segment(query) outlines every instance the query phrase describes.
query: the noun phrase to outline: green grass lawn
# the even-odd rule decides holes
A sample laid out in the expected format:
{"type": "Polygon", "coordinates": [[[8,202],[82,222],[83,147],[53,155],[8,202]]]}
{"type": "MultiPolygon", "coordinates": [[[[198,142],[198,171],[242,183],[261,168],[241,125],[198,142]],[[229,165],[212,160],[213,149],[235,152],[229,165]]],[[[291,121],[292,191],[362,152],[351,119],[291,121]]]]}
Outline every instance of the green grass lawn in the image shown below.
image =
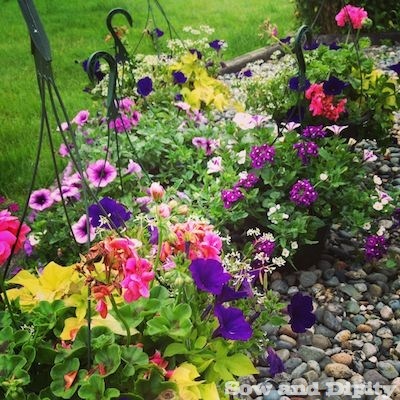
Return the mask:
{"type": "MultiPolygon", "coordinates": [[[[2,38],[0,45],[1,60],[0,65],[0,194],[16,200],[23,200],[27,195],[36,150],[39,126],[39,101],[33,59],[30,53],[30,44],[27,30],[16,0],[0,0],[0,34],[2,38]]],[[[81,90],[88,81],[77,61],[81,61],[97,50],[106,50],[111,46],[103,41],[106,34],[105,18],[109,10],[115,7],[123,7],[132,14],[134,25],[129,34],[129,44],[135,44],[145,24],[147,9],[146,0],[61,0],[57,1],[45,0],[37,0],[35,3],[47,32],[52,49],[54,76],[71,118],[81,109],[90,108],[91,98],[81,90]]],[[[266,45],[265,41],[259,37],[259,26],[267,18],[279,26],[280,35],[285,35],[295,29],[294,14],[294,5],[291,1],[279,2],[271,0],[160,0],[178,34],[183,26],[189,25],[195,27],[205,23],[215,29],[215,39],[225,39],[229,45],[226,57],[228,59],[266,45]]],[[[54,180],[49,152],[43,152],[36,187],[48,185],[54,180]]],[[[167,29],[160,13],[155,12],[156,24],[162,29],[167,29]]],[[[143,45],[142,52],[147,49],[143,45]]],[[[121,24],[126,23],[121,18],[121,24]]]]}

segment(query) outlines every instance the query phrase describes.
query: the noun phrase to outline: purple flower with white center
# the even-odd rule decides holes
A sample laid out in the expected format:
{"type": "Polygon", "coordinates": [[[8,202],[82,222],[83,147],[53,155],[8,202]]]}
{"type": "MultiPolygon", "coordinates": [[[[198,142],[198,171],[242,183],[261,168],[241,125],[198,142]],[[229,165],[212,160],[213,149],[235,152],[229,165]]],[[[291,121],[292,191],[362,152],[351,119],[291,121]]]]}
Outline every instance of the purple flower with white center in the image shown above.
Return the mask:
{"type": "Polygon", "coordinates": [[[109,197],[105,197],[99,201],[99,204],[93,204],[89,206],[88,210],[89,212],[90,222],[93,227],[101,227],[107,229],[113,229],[118,228],[124,225],[124,222],[129,220],[132,214],[123,205],[109,197]],[[105,219],[110,223],[102,223],[105,219]]]}
{"type": "Polygon", "coordinates": [[[78,222],[72,225],[72,231],[74,235],[76,242],[80,244],[83,244],[93,240],[94,239],[96,235],[94,227],[89,223],[89,233],[88,230],[87,216],[83,215],[79,220],[78,222]]]}
{"type": "Polygon", "coordinates": [[[117,171],[115,167],[111,165],[108,161],[104,160],[97,160],[97,161],[89,165],[86,171],[90,183],[96,187],[105,187],[114,180],[117,176],[117,171]]]}
{"type": "Polygon", "coordinates": [[[371,235],[366,238],[364,245],[365,255],[368,260],[378,260],[382,258],[387,252],[388,248],[388,243],[387,239],[383,236],[377,235],[371,235]]]}
{"type": "Polygon", "coordinates": [[[259,181],[259,177],[253,173],[246,173],[245,176],[241,177],[239,181],[236,183],[234,187],[242,187],[246,189],[250,189],[254,187],[257,183],[259,181]]]}
{"type": "Polygon", "coordinates": [[[224,204],[224,208],[228,209],[232,207],[236,202],[244,198],[244,196],[241,190],[237,187],[230,190],[229,189],[225,189],[221,191],[221,198],[224,204]]]}
{"type": "Polygon", "coordinates": [[[344,88],[348,86],[348,84],[334,76],[330,76],[328,80],[323,82],[323,90],[326,95],[337,95],[341,94],[344,89],[344,88]]]}
{"type": "Polygon", "coordinates": [[[62,196],[65,199],[79,200],[80,198],[80,191],[78,187],[74,186],[62,186],[61,189],[61,194],[59,188],[55,189],[51,194],[52,199],[56,202],[60,202],[62,200],[62,196]]]}
{"type": "Polygon", "coordinates": [[[310,86],[310,81],[306,79],[304,80],[303,84],[300,84],[300,80],[299,76],[295,76],[289,79],[289,88],[294,91],[303,91],[307,90],[310,86]]]}
{"type": "Polygon", "coordinates": [[[267,163],[272,164],[274,161],[275,152],[275,148],[266,144],[259,146],[253,146],[251,150],[249,155],[252,161],[251,165],[253,168],[260,169],[267,163]]]}
{"type": "Polygon", "coordinates": [[[322,125],[314,126],[310,125],[310,126],[305,127],[302,132],[302,136],[308,138],[314,139],[323,138],[326,136],[326,133],[322,125]]]}
{"type": "Polygon", "coordinates": [[[290,191],[290,200],[298,206],[308,207],[317,200],[318,194],[315,190],[311,183],[307,179],[303,179],[296,182],[293,186],[290,191]]]}
{"type": "Polygon", "coordinates": [[[293,145],[293,149],[297,150],[297,155],[301,160],[303,164],[303,165],[307,165],[310,161],[310,157],[318,157],[318,152],[319,148],[317,144],[313,142],[298,142],[293,145]]]}
{"type": "Polygon", "coordinates": [[[396,63],[398,64],[395,64],[388,66],[389,69],[395,72],[399,75],[400,75],[400,62],[396,63]]]}
{"type": "Polygon", "coordinates": [[[52,206],[54,202],[51,196],[51,191],[47,189],[38,189],[40,190],[33,191],[30,197],[29,202],[29,206],[34,210],[38,211],[42,211],[52,206]]]}
{"type": "Polygon", "coordinates": [[[82,110],[73,118],[72,122],[76,123],[78,126],[82,126],[88,121],[89,117],[89,111],[87,110],[82,110]]]}
{"type": "Polygon", "coordinates": [[[148,96],[153,90],[153,83],[151,78],[149,77],[145,77],[137,81],[137,90],[138,94],[144,97],[148,96]]]}
{"type": "Polygon", "coordinates": [[[164,32],[158,28],[156,27],[153,31],[153,35],[158,38],[162,37],[164,34],[164,32]]]}
{"type": "Polygon", "coordinates": [[[214,314],[218,319],[220,326],[213,332],[213,337],[221,336],[226,339],[247,341],[251,338],[253,333],[252,329],[250,325],[246,320],[243,313],[240,309],[233,307],[225,307],[221,305],[216,305],[214,309],[214,314]]]}
{"type": "Polygon", "coordinates": [[[174,71],[172,74],[174,82],[174,84],[183,84],[187,82],[187,78],[184,74],[183,72],[179,71],[174,71]]]}
{"type": "Polygon", "coordinates": [[[224,42],[225,41],[216,39],[210,42],[209,41],[209,46],[218,52],[219,52],[224,44],[224,42]]]}
{"type": "Polygon", "coordinates": [[[271,377],[273,377],[277,374],[285,371],[285,369],[284,364],[282,360],[273,349],[272,347],[268,347],[267,350],[267,361],[269,365],[269,368],[271,377]]]}
{"type": "Polygon", "coordinates": [[[221,294],[222,289],[225,284],[231,279],[231,275],[225,271],[222,265],[219,261],[212,259],[204,259],[200,258],[192,261],[189,267],[190,272],[191,272],[194,282],[199,290],[211,293],[215,295],[221,294]]]}
{"type": "Polygon", "coordinates": [[[256,253],[262,253],[269,258],[271,257],[275,249],[275,242],[262,237],[258,239],[257,239],[254,244],[254,249],[256,253]]]}
{"type": "Polygon", "coordinates": [[[315,314],[313,312],[313,308],[312,299],[310,296],[302,294],[303,293],[299,292],[292,296],[290,304],[287,307],[287,312],[290,317],[289,323],[293,331],[297,333],[304,333],[306,329],[310,328],[315,324],[316,320],[315,314]]]}

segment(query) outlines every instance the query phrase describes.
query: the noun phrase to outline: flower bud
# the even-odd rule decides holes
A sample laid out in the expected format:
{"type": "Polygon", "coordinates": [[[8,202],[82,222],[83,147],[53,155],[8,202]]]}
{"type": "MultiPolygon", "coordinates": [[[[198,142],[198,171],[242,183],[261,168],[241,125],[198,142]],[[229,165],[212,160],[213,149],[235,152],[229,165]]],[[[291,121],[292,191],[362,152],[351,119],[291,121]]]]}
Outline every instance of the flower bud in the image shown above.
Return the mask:
{"type": "Polygon", "coordinates": [[[149,190],[150,194],[153,199],[153,200],[157,201],[162,199],[165,193],[165,190],[159,182],[153,182],[150,187],[149,190]]]}

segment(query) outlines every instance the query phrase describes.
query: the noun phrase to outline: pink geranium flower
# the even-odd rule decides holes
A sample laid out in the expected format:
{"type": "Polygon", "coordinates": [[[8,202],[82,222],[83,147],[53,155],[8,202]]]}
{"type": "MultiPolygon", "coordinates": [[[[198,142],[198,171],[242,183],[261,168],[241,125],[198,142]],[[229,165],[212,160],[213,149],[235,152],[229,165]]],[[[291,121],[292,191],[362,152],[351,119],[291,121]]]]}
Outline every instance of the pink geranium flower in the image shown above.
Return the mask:
{"type": "Polygon", "coordinates": [[[20,229],[20,222],[17,217],[11,215],[10,211],[6,210],[2,210],[0,213],[0,265],[4,263],[8,258],[11,254],[12,249],[15,244],[14,252],[18,252],[22,248],[26,240],[26,236],[30,229],[26,224],[22,224],[20,229]]]}
{"type": "Polygon", "coordinates": [[[357,7],[349,4],[349,5],[344,6],[336,16],[335,19],[339,27],[344,27],[346,23],[350,23],[353,29],[361,29],[365,21],[368,17],[367,12],[361,7],[357,7]]]}
{"type": "Polygon", "coordinates": [[[97,187],[105,187],[114,180],[117,176],[117,171],[115,167],[111,165],[108,161],[104,160],[99,160],[89,165],[86,171],[90,183],[97,187]]]}
{"type": "Polygon", "coordinates": [[[154,271],[152,270],[152,266],[148,260],[136,256],[128,259],[124,268],[124,273],[125,277],[121,283],[121,285],[125,290],[124,294],[124,298],[127,302],[131,302],[137,300],[142,297],[148,298],[150,294],[149,286],[150,282],[154,279],[155,275],[154,271]]]}

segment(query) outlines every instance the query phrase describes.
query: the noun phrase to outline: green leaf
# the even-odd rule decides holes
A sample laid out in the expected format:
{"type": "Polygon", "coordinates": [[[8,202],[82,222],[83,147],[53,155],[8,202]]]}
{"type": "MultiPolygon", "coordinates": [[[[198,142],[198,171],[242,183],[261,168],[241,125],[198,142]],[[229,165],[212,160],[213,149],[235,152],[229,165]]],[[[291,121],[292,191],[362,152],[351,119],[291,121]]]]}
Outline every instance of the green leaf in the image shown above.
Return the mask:
{"type": "Polygon", "coordinates": [[[189,354],[190,352],[183,343],[170,343],[166,348],[163,355],[166,357],[170,357],[175,355],[178,354],[189,354]]]}
{"type": "Polygon", "coordinates": [[[236,376],[244,376],[254,374],[258,374],[259,372],[254,366],[250,359],[246,355],[238,353],[231,356],[227,358],[228,362],[228,368],[231,373],[236,376]]]}
{"type": "Polygon", "coordinates": [[[94,360],[96,364],[103,364],[106,372],[104,376],[108,376],[115,372],[118,368],[121,362],[121,347],[115,343],[110,346],[102,349],[96,353],[94,360]]]}
{"type": "Polygon", "coordinates": [[[113,388],[109,388],[105,390],[105,383],[103,378],[96,374],[90,377],[89,379],[84,382],[78,392],[81,399],[92,400],[107,400],[121,396],[120,395],[120,390],[113,388]]]}
{"type": "Polygon", "coordinates": [[[87,371],[81,370],[75,378],[70,388],[66,389],[65,387],[66,383],[64,377],[68,374],[72,373],[79,370],[80,363],[78,358],[74,358],[72,359],[68,359],[59,364],[56,364],[51,370],[50,375],[53,380],[50,385],[51,390],[55,395],[64,399],[69,399],[73,396],[77,389],[80,380],[87,371]]]}

